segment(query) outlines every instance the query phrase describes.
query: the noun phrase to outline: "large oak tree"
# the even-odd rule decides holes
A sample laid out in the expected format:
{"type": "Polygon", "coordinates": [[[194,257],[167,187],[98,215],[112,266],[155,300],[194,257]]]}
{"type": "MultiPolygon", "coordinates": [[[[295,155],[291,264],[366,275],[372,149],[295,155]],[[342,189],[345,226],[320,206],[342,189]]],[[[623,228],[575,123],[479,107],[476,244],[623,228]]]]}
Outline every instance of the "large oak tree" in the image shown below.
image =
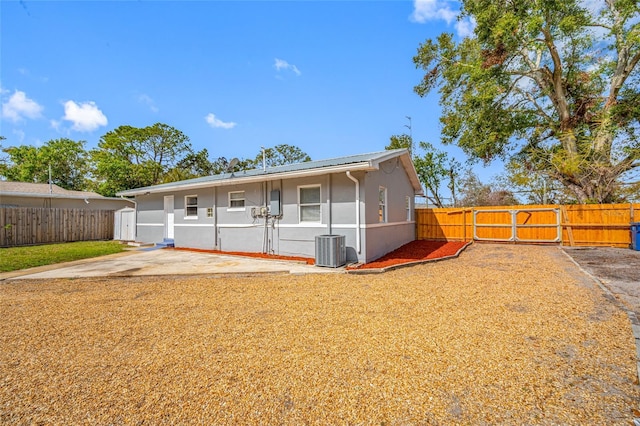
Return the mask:
{"type": "Polygon", "coordinates": [[[426,71],[423,81],[414,88],[421,97],[438,88],[440,96],[443,143],[457,143],[471,158],[489,162],[496,158],[514,158],[529,170],[544,173],[564,185],[580,203],[604,203],[618,201],[621,179],[638,170],[640,163],[640,143],[638,137],[640,114],[640,80],[638,63],[640,59],[640,14],[637,0],[580,1],[576,0],[462,0],[462,16],[473,18],[476,24],[474,35],[457,42],[450,33],[421,44],[414,59],[416,66],[426,71]]]}
{"type": "Polygon", "coordinates": [[[180,131],[165,124],[157,123],[151,126],[140,128],[124,125],[113,130],[102,136],[98,144],[98,148],[93,149],[90,153],[94,168],[93,172],[96,179],[97,191],[103,195],[112,196],[119,191],[153,185],[165,182],[166,174],[188,155],[193,153],[188,137],[180,131]]]}

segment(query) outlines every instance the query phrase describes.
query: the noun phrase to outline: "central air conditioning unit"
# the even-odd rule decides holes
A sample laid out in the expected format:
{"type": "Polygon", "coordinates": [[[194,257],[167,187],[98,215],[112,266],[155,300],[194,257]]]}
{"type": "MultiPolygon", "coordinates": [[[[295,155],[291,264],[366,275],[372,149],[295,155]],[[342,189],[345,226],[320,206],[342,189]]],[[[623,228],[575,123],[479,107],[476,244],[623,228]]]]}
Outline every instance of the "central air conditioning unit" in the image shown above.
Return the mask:
{"type": "Polygon", "coordinates": [[[346,264],[346,252],[345,235],[320,235],[315,237],[315,266],[322,266],[337,268],[346,264]]]}

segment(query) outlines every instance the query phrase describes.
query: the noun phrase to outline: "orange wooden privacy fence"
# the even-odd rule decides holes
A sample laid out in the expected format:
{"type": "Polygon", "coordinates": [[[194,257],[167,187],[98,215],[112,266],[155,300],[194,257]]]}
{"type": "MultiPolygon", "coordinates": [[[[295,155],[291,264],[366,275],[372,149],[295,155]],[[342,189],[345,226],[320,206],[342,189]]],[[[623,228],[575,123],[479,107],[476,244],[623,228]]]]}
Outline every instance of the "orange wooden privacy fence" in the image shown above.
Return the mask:
{"type": "Polygon", "coordinates": [[[610,204],[606,205],[539,205],[462,208],[416,209],[417,240],[456,240],[505,241],[527,243],[546,243],[553,242],[571,246],[600,246],[629,247],[631,241],[630,222],[640,222],[640,204],[610,204]]]}

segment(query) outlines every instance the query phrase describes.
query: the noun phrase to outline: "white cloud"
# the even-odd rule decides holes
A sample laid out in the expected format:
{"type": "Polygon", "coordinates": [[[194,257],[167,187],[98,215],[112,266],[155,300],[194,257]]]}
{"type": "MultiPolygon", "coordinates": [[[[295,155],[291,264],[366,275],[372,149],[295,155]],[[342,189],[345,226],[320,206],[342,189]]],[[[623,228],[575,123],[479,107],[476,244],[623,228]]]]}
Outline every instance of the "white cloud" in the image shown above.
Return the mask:
{"type": "Polygon", "coordinates": [[[15,129],[11,132],[16,136],[16,138],[21,145],[24,141],[25,137],[25,132],[19,129],[15,129]]]}
{"type": "Polygon", "coordinates": [[[137,100],[141,103],[147,105],[150,109],[154,113],[159,111],[159,109],[156,105],[153,99],[149,96],[145,94],[142,94],[138,96],[137,100]]]}
{"type": "Polygon", "coordinates": [[[456,22],[455,26],[458,36],[463,37],[461,38],[473,36],[476,25],[476,21],[472,16],[471,18],[467,18],[460,20],[456,22]]]}
{"type": "Polygon", "coordinates": [[[12,96],[10,97],[8,101],[2,104],[2,116],[15,122],[22,120],[26,118],[35,119],[40,117],[43,109],[43,107],[33,100],[28,98],[24,92],[16,90],[12,96]]]}
{"type": "Polygon", "coordinates": [[[60,131],[60,128],[61,122],[57,120],[53,119],[51,119],[50,122],[51,127],[57,131],[60,131]]]}
{"type": "Polygon", "coordinates": [[[211,127],[216,128],[231,129],[237,125],[237,123],[233,122],[225,122],[217,118],[216,117],[213,113],[209,113],[205,118],[206,121],[211,127]]]}
{"type": "Polygon", "coordinates": [[[101,126],[106,126],[108,122],[107,118],[94,102],[87,102],[78,104],[70,100],[64,103],[65,114],[63,118],[65,120],[73,123],[72,129],[81,132],[89,132],[94,130],[101,126]]]}
{"type": "Polygon", "coordinates": [[[290,70],[298,76],[300,76],[302,72],[298,69],[296,65],[290,64],[285,60],[275,58],[274,67],[277,71],[288,70],[290,70]]]}
{"type": "Polygon", "coordinates": [[[476,25],[475,19],[465,18],[459,21],[459,2],[448,0],[414,0],[414,10],[410,17],[411,21],[419,23],[425,23],[429,21],[440,20],[444,21],[449,25],[455,22],[454,26],[459,37],[467,37],[473,35],[473,31],[476,25]],[[450,6],[455,3],[455,10],[450,6]]]}
{"type": "Polygon", "coordinates": [[[446,21],[448,25],[455,20],[459,12],[451,10],[449,2],[446,0],[414,0],[414,10],[411,16],[412,20],[419,23],[426,23],[427,21],[440,19],[446,21]]]}

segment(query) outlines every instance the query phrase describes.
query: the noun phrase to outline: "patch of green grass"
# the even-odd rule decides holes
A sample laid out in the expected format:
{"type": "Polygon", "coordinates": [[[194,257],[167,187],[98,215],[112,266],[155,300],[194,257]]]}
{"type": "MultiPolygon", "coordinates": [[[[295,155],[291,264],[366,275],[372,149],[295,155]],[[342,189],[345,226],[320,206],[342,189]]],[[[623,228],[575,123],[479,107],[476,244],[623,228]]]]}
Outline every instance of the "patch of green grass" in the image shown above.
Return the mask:
{"type": "Polygon", "coordinates": [[[84,241],[78,242],[19,247],[0,248],[0,272],[6,272],[40,266],[117,253],[123,251],[126,246],[122,245],[116,241],[84,241]]]}

